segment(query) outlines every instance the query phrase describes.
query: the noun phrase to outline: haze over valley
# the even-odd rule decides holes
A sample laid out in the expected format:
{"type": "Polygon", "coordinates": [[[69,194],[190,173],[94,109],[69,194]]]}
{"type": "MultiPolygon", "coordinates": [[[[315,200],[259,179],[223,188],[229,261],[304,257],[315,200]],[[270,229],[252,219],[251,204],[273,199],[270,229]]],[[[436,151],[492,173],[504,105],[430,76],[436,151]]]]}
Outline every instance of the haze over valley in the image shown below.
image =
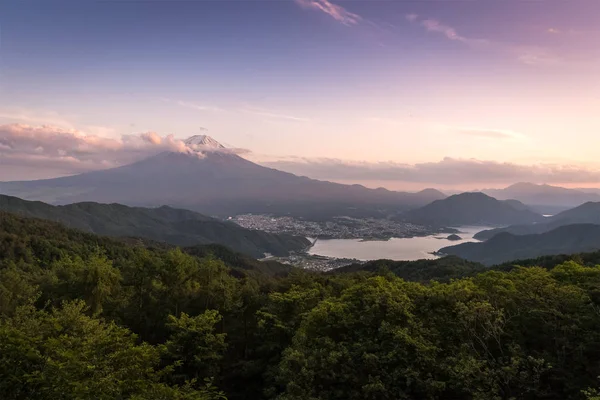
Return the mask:
{"type": "Polygon", "coordinates": [[[355,262],[385,258],[412,260],[454,254],[487,264],[545,255],[596,250],[595,231],[588,229],[583,232],[589,240],[585,245],[577,239],[571,245],[566,239],[581,228],[562,229],[555,233],[552,240],[561,240],[567,244],[557,246],[537,241],[523,242],[526,249],[510,252],[497,246],[478,244],[458,245],[451,240],[463,242],[493,239],[496,234],[504,232],[520,235],[545,233],[561,227],[577,224],[594,224],[600,222],[600,208],[595,200],[598,194],[553,186],[519,183],[503,189],[469,192],[447,196],[439,190],[428,189],[417,192],[400,192],[383,189],[370,189],[360,185],[347,185],[303,177],[259,165],[242,157],[237,149],[226,147],[208,135],[194,135],[168,149],[123,166],[52,179],[0,183],[0,192],[13,197],[2,197],[1,209],[26,215],[60,221],[80,229],[113,236],[135,236],[177,245],[220,244],[257,258],[270,257],[289,264],[324,270],[355,262]],[[551,217],[542,215],[545,208],[563,209],[575,205],[574,209],[561,212],[551,217]],[[483,251],[484,255],[461,251],[468,248],[483,251]],[[503,252],[502,258],[488,253],[503,252]],[[30,203],[21,199],[48,203],[30,203]]]}

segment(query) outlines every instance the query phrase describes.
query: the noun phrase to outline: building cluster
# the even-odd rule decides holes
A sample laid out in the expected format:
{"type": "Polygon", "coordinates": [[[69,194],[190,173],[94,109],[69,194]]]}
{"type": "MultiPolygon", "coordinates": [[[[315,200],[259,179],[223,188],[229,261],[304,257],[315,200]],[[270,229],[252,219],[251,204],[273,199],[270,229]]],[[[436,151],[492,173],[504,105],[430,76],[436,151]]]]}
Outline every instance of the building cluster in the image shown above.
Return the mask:
{"type": "Polygon", "coordinates": [[[294,254],[287,257],[270,258],[282,263],[305,269],[320,271],[328,271],[352,264],[364,264],[365,262],[357,259],[337,258],[301,253],[303,254],[294,254]]]}
{"type": "Polygon", "coordinates": [[[433,233],[430,228],[404,222],[393,221],[386,219],[359,219],[347,217],[338,217],[325,221],[312,221],[286,216],[275,216],[259,214],[246,214],[233,217],[232,221],[245,228],[265,231],[272,233],[285,233],[312,238],[329,239],[363,239],[386,240],[393,237],[402,238],[427,235],[433,233]]]}

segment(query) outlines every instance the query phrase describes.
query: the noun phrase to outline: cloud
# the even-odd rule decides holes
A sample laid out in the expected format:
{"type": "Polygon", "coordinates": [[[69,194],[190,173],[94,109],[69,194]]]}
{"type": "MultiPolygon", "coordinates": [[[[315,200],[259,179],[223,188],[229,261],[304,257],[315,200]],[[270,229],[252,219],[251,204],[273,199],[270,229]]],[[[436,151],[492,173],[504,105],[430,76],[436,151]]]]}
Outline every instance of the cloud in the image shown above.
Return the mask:
{"type": "Polygon", "coordinates": [[[242,149],[219,149],[203,146],[189,146],[172,135],[161,135],[155,132],[146,132],[133,135],[123,135],[117,138],[105,137],[72,129],[66,129],[47,125],[37,126],[18,124],[0,125],[0,180],[29,179],[74,174],[94,170],[110,168],[128,164],[164,151],[185,152],[193,153],[200,157],[207,152],[220,152],[240,154],[247,151],[242,149]]]}
{"type": "Polygon", "coordinates": [[[547,49],[535,46],[512,46],[505,48],[507,52],[514,54],[517,59],[521,62],[528,65],[556,65],[561,63],[562,59],[547,49]]]}
{"type": "Polygon", "coordinates": [[[417,14],[408,14],[404,17],[409,21],[423,27],[426,31],[440,34],[449,40],[462,43],[474,49],[492,51],[503,53],[511,57],[524,64],[531,65],[555,65],[561,63],[562,59],[548,49],[540,46],[521,45],[499,42],[481,38],[472,38],[459,34],[456,29],[435,19],[420,19],[417,14]]]}
{"type": "Polygon", "coordinates": [[[304,122],[309,121],[309,119],[302,117],[294,116],[273,111],[259,108],[251,107],[245,107],[241,111],[248,113],[269,118],[289,120],[293,121],[304,122]]]}
{"type": "Polygon", "coordinates": [[[422,20],[421,25],[425,27],[428,31],[433,32],[441,33],[449,39],[452,40],[456,40],[463,41],[467,39],[457,34],[455,29],[446,25],[441,24],[439,21],[432,19],[422,20]]]}
{"type": "MultiPolygon", "coordinates": [[[[233,107],[226,110],[231,113],[247,113],[274,119],[281,119],[295,121],[308,121],[307,118],[300,117],[282,113],[266,109],[250,106],[241,105],[233,107]]],[[[188,108],[204,112],[221,112],[226,111],[222,108],[214,106],[202,105],[186,101],[169,99],[170,98],[160,98],[160,100],[181,106],[182,107],[188,108]]],[[[201,128],[201,130],[208,130],[205,128],[201,128]]]]}
{"type": "Polygon", "coordinates": [[[167,98],[162,98],[161,96],[160,100],[170,103],[178,105],[182,107],[192,109],[197,111],[206,112],[218,112],[223,110],[222,108],[210,105],[199,104],[192,102],[180,100],[176,100],[167,98]]]}
{"type": "Polygon", "coordinates": [[[406,19],[411,22],[413,22],[417,20],[419,16],[418,15],[418,14],[411,13],[406,15],[406,19]]]}
{"type": "Polygon", "coordinates": [[[356,25],[362,21],[362,17],[358,15],[348,11],[344,8],[338,5],[333,4],[327,0],[295,0],[295,2],[304,8],[318,10],[327,14],[337,21],[347,26],[356,25]]]}
{"type": "Polygon", "coordinates": [[[453,132],[462,135],[485,138],[494,139],[521,139],[525,137],[521,134],[513,131],[505,130],[490,129],[470,128],[459,128],[457,129],[453,129],[453,132]]]}
{"type": "Polygon", "coordinates": [[[390,162],[373,163],[363,162],[354,162],[335,159],[321,159],[290,158],[281,160],[261,163],[262,165],[313,178],[337,181],[350,181],[359,182],[370,181],[419,183],[425,185],[481,185],[508,184],[524,181],[542,183],[557,183],[562,184],[600,182],[600,170],[590,169],[577,166],[550,164],[538,164],[528,165],[471,159],[445,158],[441,161],[415,164],[406,164],[390,162]]]}
{"type": "Polygon", "coordinates": [[[463,36],[457,33],[456,29],[450,26],[446,25],[435,19],[424,19],[419,21],[419,16],[415,13],[406,15],[407,20],[414,23],[417,22],[429,32],[437,33],[441,34],[450,40],[461,42],[473,47],[480,46],[486,46],[490,44],[490,41],[485,39],[476,39],[463,36]]]}
{"type": "Polygon", "coordinates": [[[0,119],[5,120],[4,122],[18,122],[30,124],[50,124],[64,128],[73,129],[74,127],[73,123],[66,117],[54,111],[40,110],[31,110],[10,108],[8,109],[0,109],[0,119]]]}

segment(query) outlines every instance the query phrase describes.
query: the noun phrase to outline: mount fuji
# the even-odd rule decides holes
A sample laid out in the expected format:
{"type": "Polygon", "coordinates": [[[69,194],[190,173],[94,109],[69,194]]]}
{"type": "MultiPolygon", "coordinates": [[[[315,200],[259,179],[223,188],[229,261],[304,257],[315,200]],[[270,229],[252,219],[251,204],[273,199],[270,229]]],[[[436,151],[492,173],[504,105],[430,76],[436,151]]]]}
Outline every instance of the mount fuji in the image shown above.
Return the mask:
{"type": "Polygon", "coordinates": [[[225,147],[217,141],[211,137],[207,135],[195,135],[190,137],[183,142],[189,146],[194,146],[203,147],[209,149],[225,149],[225,147]]]}
{"type": "Polygon", "coordinates": [[[360,185],[346,185],[312,179],[265,167],[244,159],[209,136],[200,135],[191,137],[185,141],[187,148],[185,152],[163,152],[132,164],[110,169],[51,179],[0,183],[0,193],[30,200],[38,200],[53,204],[66,204],[88,201],[150,207],[166,205],[193,210],[206,214],[224,216],[242,213],[263,213],[286,214],[310,218],[325,218],[338,215],[359,216],[380,216],[422,206],[445,196],[437,190],[429,189],[416,193],[397,192],[384,189],[369,189],[360,185]]]}

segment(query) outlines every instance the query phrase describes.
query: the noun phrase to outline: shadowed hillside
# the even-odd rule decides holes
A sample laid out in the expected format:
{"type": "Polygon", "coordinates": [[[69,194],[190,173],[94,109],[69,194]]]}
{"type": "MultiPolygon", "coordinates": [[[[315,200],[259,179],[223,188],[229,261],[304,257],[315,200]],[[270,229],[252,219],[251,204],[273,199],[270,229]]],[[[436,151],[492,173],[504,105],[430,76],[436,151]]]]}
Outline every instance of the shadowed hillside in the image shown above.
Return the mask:
{"type": "Polygon", "coordinates": [[[548,232],[562,226],[576,224],[596,224],[600,225],[600,202],[588,202],[572,209],[564,211],[549,218],[545,218],[542,222],[534,224],[522,224],[478,232],[474,237],[479,240],[487,240],[499,233],[506,232],[517,235],[521,235],[536,234],[548,232]]]}
{"type": "Polygon", "coordinates": [[[400,215],[397,219],[423,225],[436,226],[459,226],[470,225],[493,226],[504,226],[520,222],[537,222],[543,220],[543,216],[532,211],[522,204],[514,200],[508,201],[500,201],[481,193],[464,193],[455,195],[442,200],[435,201],[421,208],[410,211],[400,215]]]}
{"type": "Polygon", "coordinates": [[[62,206],[54,206],[40,202],[30,202],[13,197],[0,195],[0,210],[16,213],[26,216],[46,219],[63,223],[69,227],[108,236],[121,237],[140,237],[182,246],[189,246],[214,243],[224,245],[236,251],[260,258],[266,253],[283,256],[288,255],[290,251],[304,250],[310,243],[306,238],[283,234],[273,234],[243,228],[233,223],[225,222],[190,211],[168,207],[150,208],[129,207],[118,204],[80,203],[62,206]]]}
{"type": "Polygon", "coordinates": [[[586,224],[576,224],[563,226],[548,232],[540,234],[522,235],[514,235],[506,232],[498,234],[485,242],[473,243],[466,243],[445,247],[439,250],[440,254],[457,256],[472,261],[488,265],[499,264],[513,260],[533,258],[548,255],[568,254],[590,252],[600,250],[600,225],[586,224]]]}

